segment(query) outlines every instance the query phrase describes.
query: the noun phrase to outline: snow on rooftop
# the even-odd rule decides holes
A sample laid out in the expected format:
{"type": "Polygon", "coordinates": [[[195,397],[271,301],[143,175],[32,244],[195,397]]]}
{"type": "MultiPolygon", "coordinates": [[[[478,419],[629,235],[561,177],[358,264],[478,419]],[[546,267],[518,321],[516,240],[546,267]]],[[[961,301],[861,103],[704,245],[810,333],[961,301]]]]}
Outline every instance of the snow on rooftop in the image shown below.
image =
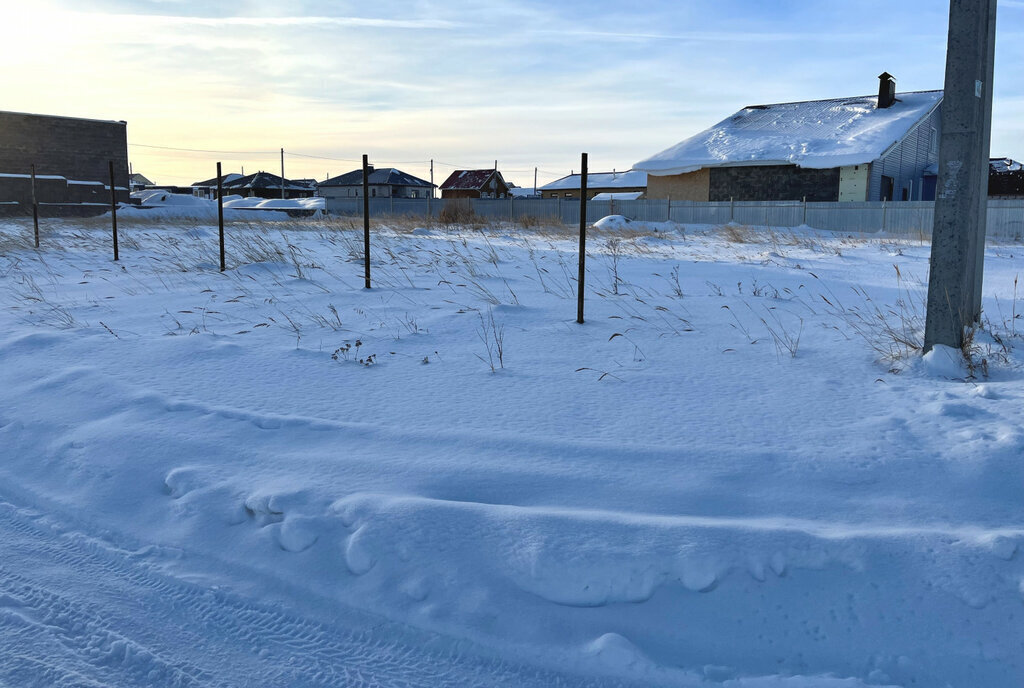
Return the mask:
{"type": "Polygon", "coordinates": [[[876,96],[869,96],[753,106],[747,107],[712,127],[634,165],[634,169],[657,175],[681,174],[703,168],[749,164],[794,164],[801,167],[822,169],[869,163],[880,157],[937,107],[942,99],[942,90],[898,93],[897,102],[889,108],[878,109],[876,96]]]}
{"type": "MultiPolygon", "coordinates": [[[[588,188],[634,188],[647,186],[647,172],[636,170],[630,170],[621,172],[597,173],[588,174],[588,188]]],[[[580,174],[572,174],[542,186],[540,190],[568,190],[580,188],[580,174]]]]}
{"type": "Polygon", "coordinates": [[[628,200],[638,200],[644,196],[644,192],[618,192],[614,193],[607,192],[597,194],[589,200],[598,201],[608,201],[617,200],[621,201],[628,200]]]}
{"type": "Polygon", "coordinates": [[[1021,163],[1009,158],[990,159],[990,166],[993,171],[997,173],[1002,174],[1021,171],[1024,167],[1021,163]]]}

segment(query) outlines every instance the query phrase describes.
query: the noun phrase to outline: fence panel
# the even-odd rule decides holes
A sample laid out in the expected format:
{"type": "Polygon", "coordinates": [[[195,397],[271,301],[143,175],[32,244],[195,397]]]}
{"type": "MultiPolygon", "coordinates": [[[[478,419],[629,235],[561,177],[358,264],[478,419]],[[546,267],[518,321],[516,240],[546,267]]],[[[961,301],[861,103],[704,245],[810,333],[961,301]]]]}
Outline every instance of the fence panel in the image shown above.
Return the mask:
{"type": "MultiPolygon", "coordinates": [[[[809,226],[816,229],[841,232],[873,233],[877,232],[916,237],[930,235],[934,217],[934,202],[777,202],[699,202],[651,199],[641,200],[589,201],[586,219],[591,223],[607,215],[619,214],[637,221],[660,222],[670,219],[681,224],[721,225],[732,221],[750,226],[785,227],[809,226]]],[[[456,203],[467,205],[479,216],[487,220],[517,222],[527,218],[560,221],[573,227],[579,223],[579,199],[395,199],[371,198],[370,211],[373,216],[395,215],[438,218],[445,205],[456,203]]],[[[1024,199],[997,199],[988,201],[988,233],[990,237],[1017,240],[1024,238],[1024,199]]],[[[331,198],[326,201],[326,211],[338,215],[361,216],[362,198],[331,198]]]]}
{"type": "Polygon", "coordinates": [[[1016,199],[1012,200],[990,200],[988,206],[987,233],[988,237],[1019,241],[1024,239],[1024,199],[1016,199]]]}

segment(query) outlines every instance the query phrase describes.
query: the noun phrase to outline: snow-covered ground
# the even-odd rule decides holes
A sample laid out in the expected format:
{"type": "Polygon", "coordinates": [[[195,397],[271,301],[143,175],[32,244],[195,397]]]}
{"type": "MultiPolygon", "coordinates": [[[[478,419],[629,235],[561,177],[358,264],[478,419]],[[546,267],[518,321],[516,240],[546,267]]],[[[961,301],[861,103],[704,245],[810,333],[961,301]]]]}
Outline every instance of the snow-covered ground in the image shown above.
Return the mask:
{"type": "MultiPolygon", "coordinates": [[[[121,218],[152,220],[154,219],[187,221],[192,220],[215,220],[218,216],[218,205],[216,201],[186,194],[178,194],[158,189],[150,189],[131,193],[132,199],[143,207],[124,206],[118,211],[121,218]]],[[[316,214],[324,209],[325,199],[317,197],[288,199],[268,199],[257,197],[244,197],[237,195],[225,195],[224,200],[224,212],[226,221],[261,221],[287,218],[289,211],[316,214]],[[268,211],[276,211],[267,216],[268,211]]]]}
{"type": "Polygon", "coordinates": [[[46,222],[41,251],[29,247],[30,225],[6,221],[0,231],[0,686],[649,685],[808,688],[876,685],[1010,688],[1024,683],[1024,436],[1018,244],[987,247],[984,329],[975,336],[972,365],[917,355],[929,247],[918,242],[738,227],[621,226],[589,236],[587,323],[576,325],[575,236],[566,229],[377,227],[373,235],[373,289],[363,290],[359,221],[235,222],[228,227],[228,272],[217,271],[217,229],[198,220],[139,220],[121,218],[121,261],[111,262],[105,220],[46,222]]]}

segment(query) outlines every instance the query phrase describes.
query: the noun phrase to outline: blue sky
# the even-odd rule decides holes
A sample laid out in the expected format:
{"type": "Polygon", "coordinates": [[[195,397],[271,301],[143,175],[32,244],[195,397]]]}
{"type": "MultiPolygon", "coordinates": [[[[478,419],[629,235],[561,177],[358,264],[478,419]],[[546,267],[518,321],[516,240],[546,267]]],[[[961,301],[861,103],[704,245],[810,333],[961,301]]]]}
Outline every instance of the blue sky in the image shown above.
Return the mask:
{"type": "MultiPolygon", "coordinates": [[[[942,87],[948,3],[943,0],[760,0],[683,0],[636,3],[588,2],[381,0],[373,3],[241,0],[228,3],[185,0],[38,0],[10,10],[0,33],[4,109],[127,120],[133,168],[162,183],[187,183],[212,176],[213,163],[222,159],[227,169],[279,170],[277,149],[285,147],[287,176],[321,178],[350,170],[364,151],[378,165],[395,164],[416,175],[427,176],[426,160],[435,159],[438,184],[454,166],[490,166],[496,158],[506,175],[521,185],[532,185],[533,167],[539,167],[541,184],[578,167],[581,150],[590,153],[591,169],[622,169],[703,129],[748,104],[869,94],[877,91],[877,74],[886,70],[897,76],[899,90],[924,90],[942,87]],[[232,151],[239,153],[190,153],[146,146],[232,151]]],[[[1024,0],[1000,0],[992,154],[1024,157],[1024,0]]]]}

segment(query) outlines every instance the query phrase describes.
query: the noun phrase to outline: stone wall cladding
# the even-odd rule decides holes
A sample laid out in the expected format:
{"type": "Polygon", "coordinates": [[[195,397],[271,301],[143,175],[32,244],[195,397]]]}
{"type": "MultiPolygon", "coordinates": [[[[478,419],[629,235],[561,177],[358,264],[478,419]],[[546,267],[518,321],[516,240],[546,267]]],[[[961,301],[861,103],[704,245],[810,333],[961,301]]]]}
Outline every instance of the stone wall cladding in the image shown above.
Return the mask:
{"type": "Polygon", "coordinates": [[[707,167],[693,172],[684,174],[663,176],[648,174],[647,199],[670,199],[674,201],[684,201],[705,202],[709,201],[710,185],[710,171],[707,167]]]}
{"type": "Polygon", "coordinates": [[[805,197],[808,202],[837,202],[839,194],[839,169],[809,169],[788,165],[711,168],[709,201],[718,201],[800,201],[805,197]]]}
{"type": "MultiPolygon", "coordinates": [[[[115,185],[127,189],[129,184],[126,123],[9,112],[0,112],[0,173],[13,174],[28,174],[35,163],[37,175],[60,175],[71,181],[101,182],[109,185],[109,161],[114,161],[115,185]]],[[[99,187],[66,185],[66,194],[57,200],[47,189],[45,201],[40,194],[41,182],[37,181],[37,196],[40,202],[100,202],[109,199],[109,191],[99,187]]],[[[23,181],[3,184],[0,190],[19,197],[0,199],[23,201],[23,181]]],[[[119,192],[119,198],[127,199],[127,192],[119,192]]]]}

